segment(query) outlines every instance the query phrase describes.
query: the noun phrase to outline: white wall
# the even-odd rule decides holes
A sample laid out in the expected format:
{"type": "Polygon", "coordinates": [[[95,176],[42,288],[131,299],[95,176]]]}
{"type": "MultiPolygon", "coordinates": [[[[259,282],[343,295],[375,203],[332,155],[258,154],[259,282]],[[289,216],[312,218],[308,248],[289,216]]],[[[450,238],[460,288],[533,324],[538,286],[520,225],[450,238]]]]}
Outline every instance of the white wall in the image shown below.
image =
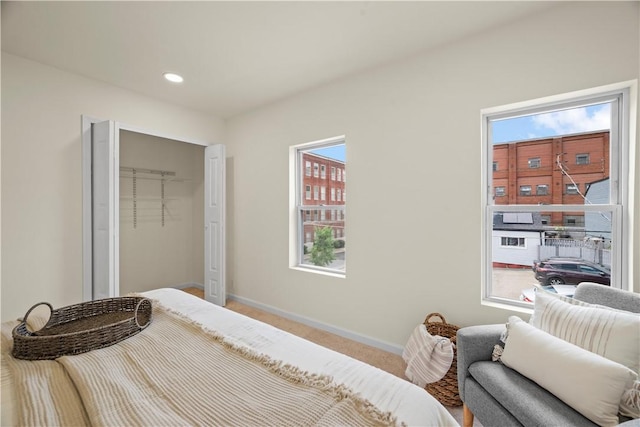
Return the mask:
{"type": "MultiPolygon", "coordinates": [[[[234,167],[230,216],[236,222],[230,234],[234,247],[230,293],[402,347],[412,329],[430,312],[443,313],[449,322],[460,325],[504,322],[511,313],[480,305],[480,109],[639,78],[639,3],[567,3],[547,13],[354,77],[330,84],[230,120],[227,126],[228,155],[234,167]],[[347,143],[348,197],[347,233],[349,242],[346,280],[288,269],[288,234],[289,146],[345,134],[347,143]],[[382,231],[385,238],[371,238],[382,231]]],[[[634,277],[635,289],[640,292],[639,276],[634,277]]]]}
{"type": "Polygon", "coordinates": [[[136,173],[136,207],[134,228],[133,180],[131,172],[122,172],[120,181],[120,294],[145,291],[162,287],[172,287],[191,283],[204,284],[204,255],[203,229],[204,217],[204,147],[128,131],[120,131],[120,166],[169,171],[176,174],[165,180],[164,189],[165,204],[163,225],[161,190],[162,184],[159,175],[136,173]]]}
{"type": "Polygon", "coordinates": [[[2,52],[2,59],[2,280],[1,285],[2,321],[20,316],[33,304],[45,300],[57,307],[82,301],[82,215],[81,114],[103,119],[109,119],[177,138],[218,143],[223,140],[223,123],[220,119],[141,96],[137,94],[36,63],[2,52]]]}

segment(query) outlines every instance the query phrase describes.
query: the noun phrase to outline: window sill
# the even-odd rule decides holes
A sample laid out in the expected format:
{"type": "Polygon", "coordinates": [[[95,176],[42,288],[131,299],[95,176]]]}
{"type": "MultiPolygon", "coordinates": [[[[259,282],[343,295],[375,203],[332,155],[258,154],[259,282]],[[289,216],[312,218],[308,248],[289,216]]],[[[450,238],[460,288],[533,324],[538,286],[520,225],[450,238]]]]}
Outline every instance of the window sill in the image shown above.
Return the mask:
{"type": "Polygon", "coordinates": [[[290,269],[305,272],[313,273],[332,277],[346,279],[346,273],[341,273],[330,271],[313,268],[306,267],[299,265],[291,266],[290,269]]]}
{"type": "Polygon", "coordinates": [[[510,302],[507,300],[499,298],[483,298],[480,305],[506,310],[528,314],[533,314],[533,304],[530,305],[526,303],[516,301],[510,302]]]}

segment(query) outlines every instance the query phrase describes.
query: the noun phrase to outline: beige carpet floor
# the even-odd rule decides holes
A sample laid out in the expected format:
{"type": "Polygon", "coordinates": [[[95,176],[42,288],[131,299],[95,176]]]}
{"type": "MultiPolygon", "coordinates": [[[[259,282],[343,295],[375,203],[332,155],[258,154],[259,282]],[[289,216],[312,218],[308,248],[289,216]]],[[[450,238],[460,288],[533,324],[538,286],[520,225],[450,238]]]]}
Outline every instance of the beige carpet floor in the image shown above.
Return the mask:
{"type": "MultiPolygon", "coordinates": [[[[407,380],[404,374],[406,364],[400,355],[391,353],[335,335],[252,307],[245,305],[229,299],[225,308],[234,311],[276,327],[325,347],[344,354],[388,372],[401,378],[407,380]]],[[[446,407],[461,425],[462,423],[462,407],[446,407]]],[[[204,298],[203,290],[195,287],[182,290],[200,298],[204,298]]],[[[476,420],[473,427],[482,427],[476,420]]]]}

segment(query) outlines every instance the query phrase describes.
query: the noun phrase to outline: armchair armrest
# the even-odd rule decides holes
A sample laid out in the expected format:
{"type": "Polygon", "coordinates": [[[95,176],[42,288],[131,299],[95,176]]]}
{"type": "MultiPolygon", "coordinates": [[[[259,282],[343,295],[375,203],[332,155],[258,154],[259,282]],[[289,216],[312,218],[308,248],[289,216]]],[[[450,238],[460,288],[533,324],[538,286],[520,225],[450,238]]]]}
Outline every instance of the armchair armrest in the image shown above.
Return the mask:
{"type": "Polygon", "coordinates": [[[496,344],[504,344],[500,341],[500,337],[505,328],[505,324],[496,324],[492,325],[487,325],[471,326],[462,328],[457,331],[456,346],[457,344],[457,370],[459,394],[462,400],[465,401],[464,391],[465,381],[468,376],[468,369],[471,364],[477,361],[490,361],[492,356],[493,348],[496,344]]]}

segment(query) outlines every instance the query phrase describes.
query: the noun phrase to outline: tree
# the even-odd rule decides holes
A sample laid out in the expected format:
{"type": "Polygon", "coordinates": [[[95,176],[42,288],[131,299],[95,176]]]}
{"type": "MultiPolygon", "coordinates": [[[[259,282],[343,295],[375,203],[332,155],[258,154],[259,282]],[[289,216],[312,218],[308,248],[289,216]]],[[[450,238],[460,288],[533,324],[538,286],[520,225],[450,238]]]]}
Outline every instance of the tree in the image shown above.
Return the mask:
{"type": "Polygon", "coordinates": [[[333,233],[330,227],[315,228],[315,238],[313,247],[311,251],[311,261],[314,265],[321,266],[326,266],[331,263],[335,259],[333,239],[333,233]]]}

